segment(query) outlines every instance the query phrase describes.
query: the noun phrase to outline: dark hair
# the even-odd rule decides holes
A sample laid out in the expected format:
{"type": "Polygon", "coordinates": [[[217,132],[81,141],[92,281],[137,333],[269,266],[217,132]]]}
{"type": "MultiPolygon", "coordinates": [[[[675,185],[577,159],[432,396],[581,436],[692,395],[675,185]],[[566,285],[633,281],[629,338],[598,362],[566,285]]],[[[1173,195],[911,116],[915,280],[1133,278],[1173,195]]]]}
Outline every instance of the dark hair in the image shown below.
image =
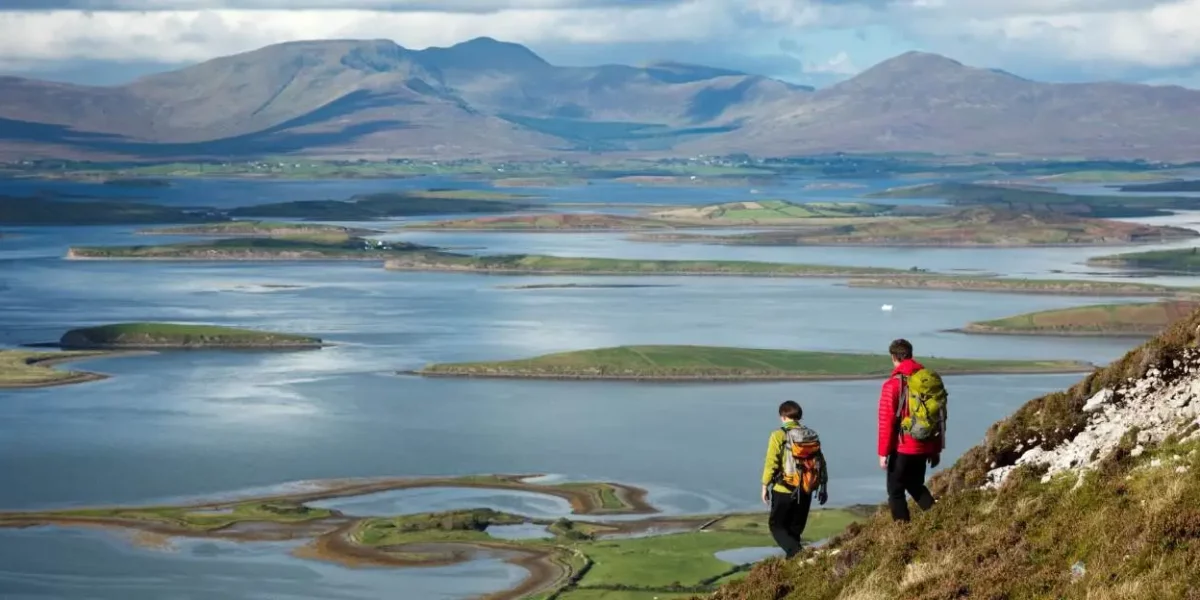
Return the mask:
{"type": "Polygon", "coordinates": [[[779,408],[779,415],[787,418],[791,420],[799,421],[802,417],[803,412],[801,407],[797,402],[789,400],[782,403],[779,408]]]}
{"type": "Polygon", "coordinates": [[[913,358],[913,345],[908,341],[902,338],[892,341],[889,347],[889,354],[895,359],[901,361],[913,358]]]}

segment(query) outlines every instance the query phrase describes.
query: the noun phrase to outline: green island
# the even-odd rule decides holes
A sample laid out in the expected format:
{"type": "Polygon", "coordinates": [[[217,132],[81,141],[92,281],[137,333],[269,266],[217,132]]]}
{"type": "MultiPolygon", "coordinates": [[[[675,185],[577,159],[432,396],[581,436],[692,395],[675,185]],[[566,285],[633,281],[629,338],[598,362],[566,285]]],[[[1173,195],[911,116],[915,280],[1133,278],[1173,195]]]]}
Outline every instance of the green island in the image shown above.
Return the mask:
{"type": "Polygon", "coordinates": [[[217,223],[213,223],[138,230],[136,234],[147,235],[174,235],[236,237],[315,237],[326,236],[344,239],[382,233],[383,231],[313,223],[277,222],[250,220],[239,220],[217,223]]]}
{"type": "Polygon", "coordinates": [[[649,234],[635,238],[643,241],[664,241],[735,245],[760,245],[771,246],[816,245],[974,247],[1012,247],[1109,245],[1157,243],[1200,237],[1200,232],[1180,227],[1153,226],[1094,218],[1086,218],[1048,211],[1025,213],[991,207],[975,207],[935,216],[891,219],[796,231],[772,231],[733,235],[649,234]]]}
{"type": "Polygon", "coordinates": [[[1200,198],[1181,196],[1141,196],[1135,197],[1116,195],[1079,195],[1015,187],[953,182],[944,182],[896,188],[868,194],[869,198],[887,199],[910,198],[943,198],[950,206],[988,206],[1021,213],[1059,212],[1081,216],[1100,218],[1126,218],[1170,215],[1172,210],[1200,210],[1200,198]]]}
{"type": "Polygon", "coordinates": [[[971,323],[957,331],[965,333],[984,334],[1121,337],[1126,336],[1149,337],[1157,334],[1170,324],[1200,309],[1200,301],[1168,301],[1166,302],[1098,305],[1035,312],[994,320],[971,323]]]}
{"type": "Polygon", "coordinates": [[[63,349],[80,350],[98,350],[186,348],[238,348],[257,349],[276,348],[283,349],[320,348],[323,344],[321,339],[303,336],[219,326],[169,323],[122,323],[69,330],[61,338],[59,344],[63,349]]]}
{"type": "Polygon", "coordinates": [[[40,352],[17,350],[0,350],[0,389],[26,389],[75,384],[102,380],[109,377],[99,373],[61,370],[52,368],[56,365],[78,360],[114,356],[112,352],[40,352]]]}
{"type": "MultiPolygon", "coordinates": [[[[773,546],[764,513],[664,516],[645,501],[646,491],[614,482],[537,483],[533,476],[491,475],[451,478],[318,481],[314,490],[173,506],[86,508],[30,512],[0,512],[0,528],[22,528],[34,526],[99,527],[136,532],[133,542],[169,550],[172,538],[226,539],[236,541],[307,539],[308,543],[293,552],[299,557],[358,567],[396,567],[415,568],[455,564],[481,557],[498,557],[525,569],[529,576],[512,588],[487,597],[494,599],[515,600],[519,598],[620,600],[637,594],[671,596],[715,591],[720,584],[742,578],[752,565],[727,562],[717,558],[717,552],[773,546]],[[555,519],[539,519],[483,508],[405,515],[348,515],[336,510],[309,505],[319,501],[422,488],[478,488],[542,494],[568,500],[573,514],[555,519]],[[535,526],[545,533],[516,540],[498,533],[507,525],[535,526]],[[606,514],[640,516],[636,519],[586,521],[575,518],[606,514]]],[[[874,512],[872,506],[813,510],[804,537],[809,542],[830,538],[874,512]]]]}
{"type": "Polygon", "coordinates": [[[810,224],[827,219],[833,220],[852,219],[857,220],[883,216],[895,210],[894,206],[861,202],[822,202],[794,203],[782,200],[767,200],[733,202],[653,211],[650,216],[667,221],[706,224],[713,226],[738,225],[783,225],[791,223],[810,224]]]}
{"type": "Polygon", "coordinates": [[[409,254],[435,251],[432,247],[400,242],[385,242],[363,238],[324,234],[299,235],[273,238],[232,238],[201,242],[158,245],[69,247],[66,258],[74,260],[191,260],[214,261],[273,260],[361,260],[376,261],[409,254]]]}
{"type": "Polygon", "coordinates": [[[586,213],[550,214],[502,216],[491,216],[465,219],[412,223],[405,225],[402,229],[438,231],[447,230],[530,232],[548,231],[557,232],[582,231],[629,231],[667,229],[684,226],[659,219],[633,216],[586,213]]]}
{"type": "Polygon", "coordinates": [[[228,211],[229,216],[240,218],[284,218],[333,221],[364,221],[396,217],[464,213],[503,213],[529,209],[533,206],[524,200],[529,196],[486,190],[463,190],[431,189],[399,192],[386,192],[358,195],[346,200],[300,200],[241,207],[228,211]]]}
{"type": "Polygon", "coordinates": [[[1134,297],[1144,296],[1155,297],[1195,297],[1200,294],[1200,288],[1186,288],[1144,283],[1061,279],[1040,279],[939,275],[906,275],[899,277],[862,277],[849,279],[847,285],[851,287],[904,289],[923,289],[949,291],[1031,294],[1070,295],[1105,297],[1123,296],[1134,297]]]}
{"type": "Polygon", "coordinates": [[[64,200],[45,197],[17,197],[0,195],[0,224],[13,225],[61,225],[65,226],[190,223],[201,223],[225,221],[229,218],[212,209],[184,209],[134,202],[111,200],[64,200]]]}
{"type": "MultiPolygon", "coordinates": [[[[1174,177],[1175,172],[1170,170],[1148,171],[1100,170],[1083,170],[1035,177],[1035,181],[1046,181],[1056,183],[1121,183],[1138,181],[1139,182],[1155,182],[1174,177]]],[[[1173,190],[1152,190],[1156,191],[1175,191],[1173,190]]]]}
{"type": "Polygon", "coordinates": [[[1179,249],[1150,251],[1118,254],[1089,258],[1085,263],[1092,266],[1119,267],[1123,268],[1158,272],[1173,273],[1193,274],[1200,270],[1200,248],[1192,247],[1179,249]]]}
{"type": "Polygon", "coordinates": [[[1173,180],[1154,183],[1123,185],[1117,188],[1120,192],[1153,193],[1196,192],[1200,191],[1200,180],[1173,180]]]}
{"type": "MultiPolygon", "coordinates": [[[[889,357],[882,355],[765,349],[663,345],[659,346],[626,346],[559,353],[521,360],[430,365],[411,374],[438,377],[692,381],[751,380],[836,380],[887,377],[892,368],[889,357]]],[[[995,360],[928,358],[923,363],[944,374],[972,374],[1005,373],[1019,374],[1087,372],[1094,368],[1090,363],[1056,360],[995,360]]]]}

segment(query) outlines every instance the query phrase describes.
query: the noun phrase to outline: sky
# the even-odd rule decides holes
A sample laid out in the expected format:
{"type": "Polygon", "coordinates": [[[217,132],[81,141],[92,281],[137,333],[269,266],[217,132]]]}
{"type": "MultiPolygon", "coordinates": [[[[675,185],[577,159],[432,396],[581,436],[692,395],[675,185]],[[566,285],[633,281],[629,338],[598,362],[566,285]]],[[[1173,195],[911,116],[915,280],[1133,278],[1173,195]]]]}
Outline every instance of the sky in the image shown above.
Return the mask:
{"type": "Polygon", "coordinates": [[[1200,0],[0,0],[0,73],[93,84],[120,83],[144,75],[285,41],[334,38],[389,39],[412,49],[448,45],[482,36],[525,44],[552,63],[561,65],[640,64],[658,60],[675,60],[754,72],[798,83],[823,86],[843,80],[883,60],[912,49],[940,53],[971,65],[1002,69],[1027,78],[1050,81],[1115,80],[1200,87],[1200,0]]]}

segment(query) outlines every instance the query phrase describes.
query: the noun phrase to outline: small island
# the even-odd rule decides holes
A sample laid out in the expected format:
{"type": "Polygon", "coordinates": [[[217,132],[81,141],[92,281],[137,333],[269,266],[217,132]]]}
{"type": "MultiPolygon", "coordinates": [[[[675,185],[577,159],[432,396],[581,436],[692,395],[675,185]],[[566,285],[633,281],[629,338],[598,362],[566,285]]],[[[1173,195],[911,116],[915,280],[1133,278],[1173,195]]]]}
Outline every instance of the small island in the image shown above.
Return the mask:
{"type": "Polygon", "coordinates": [[[1101,305],[1034,312],[1001,319],[971,323],[957,331],[974,334],[1072,336],[1117,337],[1150,337],[1158,334],[1168,325],[1200,309],[1200,301],[1173,301],[1169,302],[1101,305]]]}
{"type": "Polygon", "coordinates": [[[1154,183],[1122,185],[1116,189],[1122,192],[1145,193],[1157,193],[1196,192],[1200,192],[1200,180],[1174,180],[1154,183]]]}
{"type": "Polygon", "coordinates": [[[1129,218],[1170,215],[1172,210],[1200,210],[1200,198],[1181,196],[1147,196],[1135,197],[1116,195],[1078,195],[1020,187],[1001,186],[954,182],[944,182],[896,188],[868,194],[869,198],[889,199],[904,198],[941,198],[953,207],[984,206],[1019,212],[1037,212],[1050,211],[1096,218],[1129,218]]]}
{"type": "Polygon", "coordinates": [[[230,237],[317,237],[326,236],[343,239],[383,233],[382,231],[313,223],[277,222],[250,220],[239,220],[226,222],[147,229],[143,229],[135,232],[142,235],[176,235],[230,237]]]}
{"type": "Polygon", "coordinates": [[[852,287],[906,289],[925,289],[947,291],[1091,296],[1101,297],[1134,296],[1165,297],[1200,297],[1200,288],[1185,288],[1143,283],[1061,279],[1036,279],[935,275],[919,275],[899,277],[868,277],[849,279],[847,286],[852,287]]]}
{"type": "Polygon", "coordinates": [[[70,330],[61,337],[59,345],[64,349],[79,350],[193,349],[204,348],[248,349],[302,349],[319,348],[323,346],[322,340],[311,337],[218,326],[168,323],[123,323],[70,330]]]}
{"type": "Polygon", "coordinates": [[[682,226],[684,224],[673,224],[663,220],[643,217],[585,213],[566,213],[564,214],[550,214],[507,216],[492,216],[467,219],[412,223],[405,225],[403,229],[425,230],[532,232],[554,232],[631,231],[665,229],[682,226]]]}
{"type": "MultiPolygon", "coordinates": [[[[434,364],[409,374],[431,377],[666,381],[772,381],[795,380],[845,380],[887,377],[893,368],[887,355],[695,346],[668,346],[626,346],[559,353],[523,360],[471,363],[434,364]]],[[[992,360],[928,358],[923,363],[945,375],[1002,373],[1013,374],[1074,373],[1091,371],[1095,366],[1084,362],[1053,360],[992,360]]]]}
{"type": "Polygon", "coordinates": [[[354,196],[347,200],[309,200],[291,201],[242,207],[229,211],[230,216],[240,218],[284,218],[323,221],[366,221],[396,217],[470,213],[505,213],[534,208],[526,200],[529,196],[486,190],[465,190],[431,189],[366,194],[354,196]]]}
{"type": "Polygon", "coordinates": [[[636,238],[644,241],[664,241],[735,245],[789,246],[809,245],[838,246],[983,247],[1035,247],[1138,244],[1157,243],[1200,237],[1200,232],[1186,228],[1146,225],[1093,218],[1084,218],[1049,211],[1019,212],[988,207],[977,207],[937,216],[885,220],[798,231],[771,231],[736,235],[653,234],[636,238]]]}
{"type": "Polygon", "coordinates": [[[215,209],[185,209],[142,203],[112,200],[86,199],[59,199],[51,197],[17,197],[0,195],[0,224],[38,226],[54,225],[61,226],[169,224],[222,222],[230,219],[215,209]]]}
{"type": "Polygon", "coordinates": [[[447,253],[415,252],[385,262],[385,269],[397,271],[423,271],[520,275],[614,275],[637,276],[722,276],[843,278],[881,276],[901,277],[922,272],[870,267],[851,267],[743,261],[671,260],[653,260],[523,255],[472,256],[447,253]]]}
{"type": "Polygon", "coordinates": [[[298,234],[293,236],[273,238],[235,238],[215,240],[208,242],[155,245],[76,247],[69,248],[66,258],[73,260],[185,260],[208,261],[337,261],[352,260],[377,261],[413,253],[431,252],[437,250],[431,247],[401,242],[385,242],[355,237],[298,234]]]}
{"type": "Polygon", "coordinates": [[[75,384],[107,379],[106,375],[91,372],[60,370],[52,367],[68,362],[115,355],[108,352],[38,352],[15,350],[0,350],[0,389],[26,389],[75,384]]]}
{"type": "Polygon", "coordinates": [[[1161,250],[1110,255],[1090,258],[1086,261],[1086,265],[1095,266],[1116,267],[1165,273],[1194,274],[1200,271],[1200,248],[1195,247],[1170,250],[1161,250]]]}
{"type": "Polygon", "coordinates": [[[652,217],[666,221],[706,225],[714,227],[767,225],[778,226],[791,224],[804,225],[820,224],[824,220],[864,222],[869,219],[887,215],[897,208],[893,206],[860,202],[824,202],[794,203],[782,200],[766,200],[735,202],[659,210],[649,213],[652,217]]]}
{"type": "Polygon", "coordinates": [[[165,188],[172,187],[172,183],[166,179],[146,177],[119,177],[117,178],[109,178],[102,181],[103,185],[126,187],[149,188],[165,188]]]}

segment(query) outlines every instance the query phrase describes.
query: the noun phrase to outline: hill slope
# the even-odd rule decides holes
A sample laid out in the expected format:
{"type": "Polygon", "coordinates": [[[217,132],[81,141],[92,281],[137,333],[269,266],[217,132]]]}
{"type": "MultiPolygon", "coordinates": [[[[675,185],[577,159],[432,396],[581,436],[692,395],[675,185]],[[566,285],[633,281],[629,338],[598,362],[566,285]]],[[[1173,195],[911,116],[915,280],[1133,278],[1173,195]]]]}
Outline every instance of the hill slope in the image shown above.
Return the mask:
{"type": "Polygon", "coordinates": [[[145,78],[121,87],[89,87],[10,77],[0,78],[0,158],[63,157],[254,157],[292,153],[337,157],[537,157],[579,150],[622,150],[642,153],[743,152],[777,155],[827,151],[1013,152],[1041,156],[1077,155],[1171,159],[1195,156],[1200,149],[1200,90],[1123,84],[1048,84],[964,65],[937,55],[909,53],[887,61],[845,82],[819,91],[737,71],[677,63],[632,66],[558,67],[519,45],[480,37],[451,47],[410,50],[387,40],[333,40],[284,43],[145,78]]]}
{"type": "Polygon", "coordinates": [[[953,467],[935,477],[931,487],[940,500],[931,512],[918,515],[905,527],[881,515],[830,543],[829,550],[813,551],[791,562],[774,560],[755,568],[745,580],[731,585],[712,596],[720,600],[744,599],[1077,598],[1194,598],[1200,583],[1200,414],[1200,318],[1200,311],[1175,323],[1164,333],[1067,390],[1036,399],[991,428],[983,442],[967,452],[953,467]]]}

